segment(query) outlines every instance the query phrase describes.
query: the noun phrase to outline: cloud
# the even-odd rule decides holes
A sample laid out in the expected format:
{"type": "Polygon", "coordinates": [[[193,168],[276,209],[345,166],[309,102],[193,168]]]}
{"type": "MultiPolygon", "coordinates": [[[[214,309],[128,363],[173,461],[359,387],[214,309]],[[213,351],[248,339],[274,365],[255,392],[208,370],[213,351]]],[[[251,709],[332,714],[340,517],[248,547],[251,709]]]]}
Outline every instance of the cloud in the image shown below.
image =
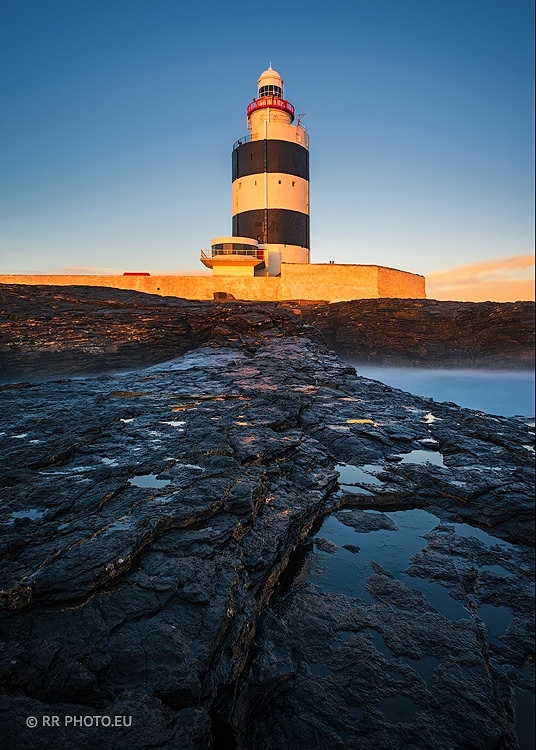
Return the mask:
{"type": "Polygon", "coordinates": [[[426,275],[426,285],[427,297],[433,299],[467,301],[493,301],[502,302],[535,299],[534,286],[534,255],[526,254],[482,262],[431,273],[426,275]]]}

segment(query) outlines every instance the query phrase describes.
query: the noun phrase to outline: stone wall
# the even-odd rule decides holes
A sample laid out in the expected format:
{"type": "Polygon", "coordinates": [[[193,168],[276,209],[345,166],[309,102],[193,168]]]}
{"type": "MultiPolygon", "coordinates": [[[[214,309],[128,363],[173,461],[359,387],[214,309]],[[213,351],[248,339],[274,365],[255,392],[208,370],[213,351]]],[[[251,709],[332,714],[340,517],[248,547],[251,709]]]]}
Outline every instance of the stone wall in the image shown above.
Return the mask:
{"type": "Polygon", "coordinates": [[[313,264],[283,264],[280,277],[246,277],[217,275],[207,276],[154,275],[148,276],[98,275],[0,275],[0,283],[11,284],[77,286],[98,286],[127,289],[166,296],[173,296],[196,300],[212,300],[215,293],[227,293],[238,299],[258,301],[275,301],[299,299],[320,300],[334,302],[358,299],[385,297],[404,298],[425,298],[425,280],[423,276],[375,265],[313,264]]]}

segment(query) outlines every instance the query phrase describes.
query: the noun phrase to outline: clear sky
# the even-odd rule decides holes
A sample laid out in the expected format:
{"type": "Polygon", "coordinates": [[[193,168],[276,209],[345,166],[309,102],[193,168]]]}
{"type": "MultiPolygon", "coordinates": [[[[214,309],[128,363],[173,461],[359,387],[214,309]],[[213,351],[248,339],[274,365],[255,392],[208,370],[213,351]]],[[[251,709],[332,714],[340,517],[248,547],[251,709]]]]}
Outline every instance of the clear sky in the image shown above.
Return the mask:
{"type": "Polygon", "coordinates": [[[313,4],[275,0],[269,3],[169,0],[0,0],[0,63],[2,112],[0,118],[0,273],[92,271],[202,271],[198,253],[214,236],[231,234],[231,153],[233,142],[246,133],[245,108],[256,93],[257,78],[270,62],[285,80],[285,92],[310,134],[311,185],[311,261],[385,265],[427,275],[436,289],[452,282],[452,268],[461,280],[465,269],[491,269],[492,277],[529,284],[534,272],[534,21],[532,0],[343,0],[313,4]]]}

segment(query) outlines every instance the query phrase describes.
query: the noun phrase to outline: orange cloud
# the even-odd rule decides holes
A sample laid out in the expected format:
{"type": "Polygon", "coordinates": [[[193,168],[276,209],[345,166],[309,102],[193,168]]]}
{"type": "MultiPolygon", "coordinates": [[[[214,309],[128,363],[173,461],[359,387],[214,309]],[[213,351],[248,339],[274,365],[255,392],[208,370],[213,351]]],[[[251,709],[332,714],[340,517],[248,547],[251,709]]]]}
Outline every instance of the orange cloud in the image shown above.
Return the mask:
{"type": "Polygon", "coordinates": [[[534,255],[526,254],[478,263],[430,273],[426,277],[426,292],[428,298],[442,300],[473,301],[490,301],[503,302],[535,299],[534,269],[535,265],[534,255]]]}

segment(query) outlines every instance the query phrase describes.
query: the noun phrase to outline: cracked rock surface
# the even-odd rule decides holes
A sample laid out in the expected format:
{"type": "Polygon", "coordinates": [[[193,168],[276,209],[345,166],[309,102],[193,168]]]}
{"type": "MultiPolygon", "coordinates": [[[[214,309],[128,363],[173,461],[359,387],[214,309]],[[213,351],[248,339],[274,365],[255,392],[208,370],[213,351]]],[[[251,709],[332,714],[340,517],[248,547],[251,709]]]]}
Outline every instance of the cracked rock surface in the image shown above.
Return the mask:
{"type": "Polygon", "coordinates": [[[136,372],[81,379],[11,384],[0,388],[1,506],[0,632],[1,746],[23,748],[159,748],[271,750],[275,748],[525,748],[530,729],[527,711],[534,693],[534,574],[533,424],[436,403],[358,376],[287,311],[236,306],[206,336],[206,343],[173,360],[136,372]],[[103,726],[107,717],[132,717],[129,725],[103,726]],[[44,716],[58,718],[55,726],[44,725],[44,716]],[[37,727],[26,727],[28,716],[36,717],[37,727]]]}

